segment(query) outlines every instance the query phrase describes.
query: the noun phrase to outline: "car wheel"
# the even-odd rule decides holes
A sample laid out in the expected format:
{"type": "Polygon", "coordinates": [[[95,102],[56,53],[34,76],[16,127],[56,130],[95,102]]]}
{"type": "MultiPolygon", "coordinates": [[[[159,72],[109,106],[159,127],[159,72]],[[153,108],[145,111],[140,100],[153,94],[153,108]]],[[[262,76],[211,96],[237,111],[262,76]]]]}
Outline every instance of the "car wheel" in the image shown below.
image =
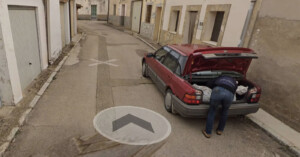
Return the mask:
{"type": "Polygon", "coordinates": [[[144,77],[148,77],[147,69],[147,65],[144,61],[142,64],[142,74],[144,77]]]}
{"type": "Polygon", "coordinates": [[[164,104],[165,108],[168,112],[172,113],[173,107],[172,98],[172,94],[173,94],[171,90],[169,89],[168,89],[165,95],[164,104]]]}

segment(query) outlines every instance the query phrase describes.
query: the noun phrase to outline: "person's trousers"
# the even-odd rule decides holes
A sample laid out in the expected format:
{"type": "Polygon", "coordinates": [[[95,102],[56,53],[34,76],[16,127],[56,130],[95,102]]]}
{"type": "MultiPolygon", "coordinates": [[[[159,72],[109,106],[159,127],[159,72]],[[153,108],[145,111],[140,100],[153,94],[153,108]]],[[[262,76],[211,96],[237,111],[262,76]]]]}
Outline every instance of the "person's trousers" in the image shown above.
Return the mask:
{"type": "Polygon", "coordinates": [[[207,134],[211,134],[212,132],[215,116],[215,114],[219,106],[222,106],[220,120],[219,119],[219,124],[217,130],[219,131],[223,131],[225,127],[226,122],[228,115],[228,110],[230,106],[232,103],[234,96],[234,94],[228,90],[221,87],[217,87],[213,88],[210,100],[210,106],[208,112],[206,126],[206,132],[207,134]]]}

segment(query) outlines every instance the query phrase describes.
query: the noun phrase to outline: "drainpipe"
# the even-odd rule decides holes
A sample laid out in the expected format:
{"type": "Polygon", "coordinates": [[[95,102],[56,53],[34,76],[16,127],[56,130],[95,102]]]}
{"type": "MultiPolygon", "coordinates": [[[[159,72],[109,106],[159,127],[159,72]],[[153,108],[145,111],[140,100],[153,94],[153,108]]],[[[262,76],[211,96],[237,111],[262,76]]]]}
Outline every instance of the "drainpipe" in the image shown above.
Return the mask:
{"type": "Polygon", "coordinates": [[[108,0],[108,5],[107,18],[107,23],[109,23],[109,17],[110,5],[110,0],[108,0]]]}
{"type": "Polygon", "coordinates": [[[52,61],[50,61],[51,54],[49,40],[50,40],[49,38],[49,34],[48,30],[49,32],[48,28],[49,30],[48,22],[49,24],[48,19],[48,14],[49,8],[47,0],[43,0],[44,7],[45,17],[46,34],[47,49],[48,53],[48,58],[47,56],[48,60],[48,64],[52,64],[52,61]]]}
{"type": "Polygon", "coordinates": [[[257,0],[251,0],[251,4],[249,9],[248,12],[245,22],[241,36],[239,45],[238,46],[238,47],[242,47],[243,44],[245,40],[246,35],[249,25],[253,11],[255,4],[257,0]]]}
{"type": "Polygon", "coordinates": [[[70,30],[70,44],[72,41],[72,29],[71,16],[72,18],[71,11],[71,0],[69,0],[69,16],[70,30]]]}
{"type": "Polygon", "coordinates": [[[160,23],[158,35],[157,43],[159,44],[160,42],[161,33],[163,28],[164,17],[165,11],[166,1],[168,0],[164,0],[162,8],[161,18],[160,23]]]}

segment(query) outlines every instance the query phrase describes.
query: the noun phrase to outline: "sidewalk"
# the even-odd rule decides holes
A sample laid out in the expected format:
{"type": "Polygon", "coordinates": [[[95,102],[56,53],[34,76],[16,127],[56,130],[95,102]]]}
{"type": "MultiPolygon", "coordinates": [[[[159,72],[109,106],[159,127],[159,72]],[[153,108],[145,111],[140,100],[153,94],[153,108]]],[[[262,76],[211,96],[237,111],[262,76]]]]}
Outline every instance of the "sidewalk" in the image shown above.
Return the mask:
{"type": "MultiPolygon", "coordinates": [[[[274,117],[262,109],[261,108],[258,112],[253,114],[247,115],[247,119],[248,118],[259,126],[269,134],[275,138],[280,142],[287,146],[294,152],[299,156],[300,156],[300,133],[296,131],[290,127],[274,117]]],[[[143,38],[142,36],[136,33],[134,33],[121,27],[114,26],[110,24],[106,24],[111,27],[112,27],[121,31],[128,32],[148,45],[153,49],[156,50],[161,47],[161,46],[148,39],[143,38]]]]}
{"type": "Polygon", "coordinates": [[[74,37],[70,46],[66,47],[59,58],[51,65],[39,75],[39,76],[32,84],[28,91],[25,95],[21,102],[15,106],[5,106],[0,109],[0,119],[1,117],[0,124],[0,157],[3,155],[3,154],[14,140],[15,136],[19,131],[26,120],[30,112],[34,111],[36,103],[42,98],[43,94],[53,80],[55,80],[57,74],[68,57],[70,51],[74,50],[73,45],[77,46],[82,37],[82,34],[79,34],[74,37]]]}

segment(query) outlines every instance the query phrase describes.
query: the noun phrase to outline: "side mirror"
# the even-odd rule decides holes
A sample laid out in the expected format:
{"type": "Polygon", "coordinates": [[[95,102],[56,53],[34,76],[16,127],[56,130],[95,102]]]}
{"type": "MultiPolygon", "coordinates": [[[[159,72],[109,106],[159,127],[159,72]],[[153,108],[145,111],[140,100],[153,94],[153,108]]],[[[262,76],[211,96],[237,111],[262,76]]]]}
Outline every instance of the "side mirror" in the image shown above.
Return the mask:
{"type": "Polygon", "coordinates": [[[149,53],[145,56],[150,58],[151,57],[155,57],[155,54],[151,53],[149,53]]]}

